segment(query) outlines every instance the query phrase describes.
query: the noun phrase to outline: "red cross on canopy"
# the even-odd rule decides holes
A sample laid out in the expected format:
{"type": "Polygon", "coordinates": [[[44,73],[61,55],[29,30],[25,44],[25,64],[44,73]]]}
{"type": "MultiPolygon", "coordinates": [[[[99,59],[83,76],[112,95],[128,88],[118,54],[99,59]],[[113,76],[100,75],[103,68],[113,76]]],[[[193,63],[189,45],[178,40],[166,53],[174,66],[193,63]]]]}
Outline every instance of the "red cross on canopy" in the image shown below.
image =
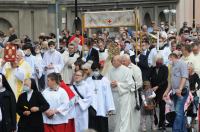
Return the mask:
{"type": "Polygon", "coordinates": [[[112,23],[112,19],[108,19],[108,21],[107,21],[109,24],[112,23]]]}

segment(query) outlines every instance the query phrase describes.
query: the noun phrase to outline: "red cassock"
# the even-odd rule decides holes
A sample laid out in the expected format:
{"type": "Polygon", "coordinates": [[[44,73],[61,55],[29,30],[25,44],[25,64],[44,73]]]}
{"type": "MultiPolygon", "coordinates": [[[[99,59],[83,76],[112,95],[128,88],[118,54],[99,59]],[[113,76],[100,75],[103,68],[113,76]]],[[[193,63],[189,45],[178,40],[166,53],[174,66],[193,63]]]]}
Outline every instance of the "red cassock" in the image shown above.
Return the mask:
{"type": "MultiPolygon", "coordinates": [[[[69,97],[69,101],[70,100],[74,97],[75,97],[75,95],[68,85],[66,85],[64,81],[61,81],[60,83],[60,87],[64,89],[67,93],[69,97]]],[[[66,127],[67,132],[75,132],[75,126],[74,119],[69,119],[67,124],[66,127]]]]}
{"type": "MultiPolygon", "coordinates": [[[[67,128],[68,124],[69,123],[64,123],[66,124],[62,124],[54,125],[44,124],[44,132],[68,132],[68,126],[67,128]]],[[[70,132],[70,131],[69,130],[69,132],[70,132]]]]}

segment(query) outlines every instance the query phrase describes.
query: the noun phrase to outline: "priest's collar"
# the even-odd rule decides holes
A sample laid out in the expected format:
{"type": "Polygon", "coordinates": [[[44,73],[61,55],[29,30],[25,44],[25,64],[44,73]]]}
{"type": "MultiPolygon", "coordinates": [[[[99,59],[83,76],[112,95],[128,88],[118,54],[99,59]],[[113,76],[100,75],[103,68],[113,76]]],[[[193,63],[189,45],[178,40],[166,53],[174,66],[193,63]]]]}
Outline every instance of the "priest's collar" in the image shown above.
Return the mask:
{"type": "Polygon", "coordinates": [[[27,54],[24,56],[28,57],[32,56],[30,55],[32,54],[28,55],[27,54]]]}
{"type": "Polygon", "coordinates": [[[99,50],[100,54],[101,53],[105,52],[105,47],[103,50],[99,50]]]}
{"type": "Polygon", "coordinates": [[[69,52],[69,57],[74,57],[75,53],[70,54],[69,52]]]}
{"type": "Polygon", "coordinates": [[[169,45],[166,43],[161,47],[159,47],[159,50],[165,50],[163,49],[169,45]]]}
{"type": "Polygon", "coordinates": [[[81,82],[74,82],[74,85],[77,86],[78,86],[82,85],[83,81],[79,81],[81,82]]]}
{"type": "Polygon", "coordinates": [[[100,74],[98,77],[92,76],[92,79],[95,80],[100,80],[104,77],[100,74]]]}

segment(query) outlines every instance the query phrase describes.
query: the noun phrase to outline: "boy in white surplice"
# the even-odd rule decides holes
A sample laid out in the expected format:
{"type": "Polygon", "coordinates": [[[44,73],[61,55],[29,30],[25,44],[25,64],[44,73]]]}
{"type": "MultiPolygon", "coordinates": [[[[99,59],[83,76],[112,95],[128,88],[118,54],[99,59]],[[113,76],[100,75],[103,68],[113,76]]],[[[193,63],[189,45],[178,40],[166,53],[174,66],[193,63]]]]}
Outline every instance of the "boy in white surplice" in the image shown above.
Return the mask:
{"type": "Polygon", "coordinates": [[[94,95],[93,98],[94,96],[92,103],[93,108],[96,110],[96,116],[89,115],[89,128],[92,128],[98,131],[99,132],[108,132],[108,119],[107,115],[112,115],[112,111],[116,110],[115,109],[112,93],[110,83],[110,81],[105,77],[100,74],[100,64],[98,63],[93,63],[91,67],[91,68],[93,72],[93,76],[88,78],[88,82],[90,82],[91,89],[94,95]]]}

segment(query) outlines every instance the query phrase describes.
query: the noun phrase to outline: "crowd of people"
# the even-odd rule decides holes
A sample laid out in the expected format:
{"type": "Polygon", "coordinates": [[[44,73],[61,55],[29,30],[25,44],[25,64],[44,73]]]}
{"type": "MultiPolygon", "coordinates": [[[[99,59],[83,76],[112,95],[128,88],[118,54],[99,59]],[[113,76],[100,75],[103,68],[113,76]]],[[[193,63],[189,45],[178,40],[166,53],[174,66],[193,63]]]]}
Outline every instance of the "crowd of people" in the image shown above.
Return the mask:
{"type": "Polygon", "coordinates": [[[1,65],[0,70],[0,132],[73,132],[95,131],[100,132],[132,132],[147,131],[166,130],[166,127],[171,127],[173,132],[190,131],[196,127],[199,100],[198,91],[200,87],[200,23],[194,28],[189,27],[185,21],[180,31],[164,22],[157,25],[152,21],[152,26],[142,25],[140,29],[135,31],[126,27],[119,27],[119,31],[117,35],[112,38],[108,31],[94,33],[89,38],[86,32],[82,34],[78,29],[73,35],[66,29],[61,32],[59,49],[56,40],[56,35],[52,33],[48,35],[41,33],[38,38],[38,41],[33,41],[26,35],[22,38],[18,38],[14,28],[10,28],[8,35],[0,31],[0,61],[1,65]],[[11,43],[17,48],[15,61],[7,62],[4,58],[4,48],[11,43]],[[151,128],[148,128],[149,124],[147,117],[150,117],[150,122],[151,128]]]}

